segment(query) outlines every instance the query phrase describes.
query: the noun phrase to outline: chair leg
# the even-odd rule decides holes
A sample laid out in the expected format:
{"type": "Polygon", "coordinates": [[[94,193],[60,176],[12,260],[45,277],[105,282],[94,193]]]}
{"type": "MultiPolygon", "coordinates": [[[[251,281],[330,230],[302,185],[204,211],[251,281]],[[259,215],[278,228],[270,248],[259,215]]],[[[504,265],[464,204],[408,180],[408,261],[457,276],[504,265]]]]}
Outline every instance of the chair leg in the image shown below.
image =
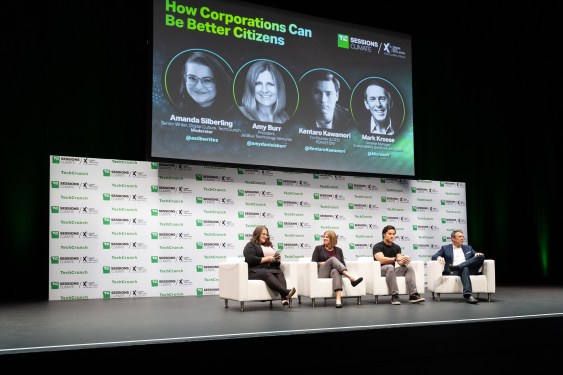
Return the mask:
{"type": "Polygon", "coordinates": [[[436,300],[439,301],[440,301],[440,293],[436,293],[436,300]]]}
{"type": "Polygon", "coordinates": [[[298,303],[301,304],[301,296],[298,296],[298,303]]]}
{"type": "Polygon", "coordinates": [[[312,307],[315,307],[315,298],[310,299],[312,300],[312,307]]]}
{"type": "Polygon", "coordinates": [[[225,301],[225,308],[226,308],[230,307],[228,305],[228,299],[223,300],[225,301]]]}
{"type": "Polygon", "coordinates": [[[360,305],[361,305],[361,296],[358,296],[357,299],[357,304],[360,305]]]}
{"type": "Polygon", "coordinates": [[[241,301],[240,304],[240,311],[244,311],[244,301],[241,301]]]}
{"type": "Polygon", "coordinates": [[[375,304],[378,304],[378,296],[377,295],[373,296],[375,297],[375,304]]]}
{"type": "Polygon", "coordinates": [[[491,302],[491,293],[489,293],[487,294],[488,298],[488,302],[491,302]]]}
{"type": "Polygon", "coordinates": [[[269,303],[270,308],[273,308],[273,300],[270,300],[269,303]]]}

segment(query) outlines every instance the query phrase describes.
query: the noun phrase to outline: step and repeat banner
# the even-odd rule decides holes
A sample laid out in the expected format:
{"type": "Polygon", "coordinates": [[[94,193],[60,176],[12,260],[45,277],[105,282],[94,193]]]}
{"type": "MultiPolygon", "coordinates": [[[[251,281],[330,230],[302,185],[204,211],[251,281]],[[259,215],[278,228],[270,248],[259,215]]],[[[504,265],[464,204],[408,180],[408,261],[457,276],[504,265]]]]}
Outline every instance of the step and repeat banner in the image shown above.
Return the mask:
{"type": "Polygon", "coordinates": [[[371,255],[373,245],[382,240],[381,228],[390,224],[397,228],[396,242],[412,259],[426,262],[441,246],[450,242],[450,232],[459,228],[467,234],[465,183],[459,182],[299,173],[252,169],[50,155],[49,300],[66,300],[209,295],[218,295],[218,264],[230,257],[242,257],[242,251],[257,225],[267,225],[276,250],[282,251],[284,261],[297,261],[301,258],[310,258],[315,246],[321,243],[324,230],[334,230],[347,261],[371,255]]]}

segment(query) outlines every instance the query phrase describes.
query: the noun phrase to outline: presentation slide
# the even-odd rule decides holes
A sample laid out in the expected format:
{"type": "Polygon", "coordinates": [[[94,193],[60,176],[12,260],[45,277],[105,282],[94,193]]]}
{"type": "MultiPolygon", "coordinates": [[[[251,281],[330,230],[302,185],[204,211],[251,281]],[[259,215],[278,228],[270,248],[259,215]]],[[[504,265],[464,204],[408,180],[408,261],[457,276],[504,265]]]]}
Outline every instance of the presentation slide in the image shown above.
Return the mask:
{"type": "Polygon", "coordinates": [[[319,18],[238,1],[182,0],[155,0],[153,11],[152,60],[152,115],[149,158],[154,161],[183,161],[286,168],[287,169],[404,176],[414,176],[414,140],[411,36],[404,34],[319,18]]]}

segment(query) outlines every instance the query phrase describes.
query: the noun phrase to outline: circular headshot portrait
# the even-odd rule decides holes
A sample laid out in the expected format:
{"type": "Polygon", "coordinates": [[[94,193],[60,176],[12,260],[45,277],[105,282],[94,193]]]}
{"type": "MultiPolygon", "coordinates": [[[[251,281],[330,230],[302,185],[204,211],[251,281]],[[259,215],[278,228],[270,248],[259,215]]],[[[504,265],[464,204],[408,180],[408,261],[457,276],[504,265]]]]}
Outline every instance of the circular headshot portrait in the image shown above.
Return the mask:
{"type": "Polygon", "coordinates": [[[351,120],[351,114],[348,105],[350,97],[350,87],[344,78],[336,72],[326,69],[313,69],[303,75],[299,82],[299,89],[301,96],[301,101],[297,111],[300,123],[306,128],[311,129],[322,129],[331,130],[337,132],[346,132],[349,128],[351,120]]]}
{"type": "Polygon", "coordinates": [[[208,50],[192,49],[181,52],[172,59],[166,69],[164,80],[166,93],[176,110],[184,116],[208,116],[212,118],[220,117],[230,110],[234,105],[232,98],[232,81],[233,71],[229,64],[220,56],[208,50]]]}
{"type": "Polygon", "coordinates": [[[275,124],[282,124],[286,122],[294,115],[299,99],[299,95],[295,81],[289,71],[279,64],[270,60],[261,59],[251,61],[243,65],[235,77],[234,84],[234,92],[237,105],[241,113],[249,120],[275,124]]]}
{"type": "Polygon", "coordinates": [[[359,131],[364,134],[381,135],[396,135],[400,130],[403,124],[405,117],[405,107],[403,99],[396,87],[388,80],[378,77],[368,77],[359,82],[353,90],[352,97],[350,104],[352,116],[359,131]]]}

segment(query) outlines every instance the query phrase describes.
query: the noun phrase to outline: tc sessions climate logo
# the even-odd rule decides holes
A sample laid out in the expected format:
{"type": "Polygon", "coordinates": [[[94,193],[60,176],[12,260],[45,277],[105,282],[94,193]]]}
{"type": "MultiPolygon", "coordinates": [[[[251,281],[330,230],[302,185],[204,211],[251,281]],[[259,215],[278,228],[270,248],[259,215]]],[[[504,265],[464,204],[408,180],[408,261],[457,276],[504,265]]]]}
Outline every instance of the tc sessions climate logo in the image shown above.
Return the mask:
{"type": "Polygon", "coordinates": [[[338,34],[337,44],[339,48],[350,49],[372,53],[381,54],[385,56],[401,58],[405,58],[406,54],[399,45],[393,45],[389,42],[382,42],[350,36],[346,34],[338,34]]]}
{"type": "Polygon", "coordinates": [[[86,158],[71,157],[59,156],[52,156],[52,164],[65,164],[86,165],[96,166],[98,165],[98,161],[96,159],[86,158]]]}

